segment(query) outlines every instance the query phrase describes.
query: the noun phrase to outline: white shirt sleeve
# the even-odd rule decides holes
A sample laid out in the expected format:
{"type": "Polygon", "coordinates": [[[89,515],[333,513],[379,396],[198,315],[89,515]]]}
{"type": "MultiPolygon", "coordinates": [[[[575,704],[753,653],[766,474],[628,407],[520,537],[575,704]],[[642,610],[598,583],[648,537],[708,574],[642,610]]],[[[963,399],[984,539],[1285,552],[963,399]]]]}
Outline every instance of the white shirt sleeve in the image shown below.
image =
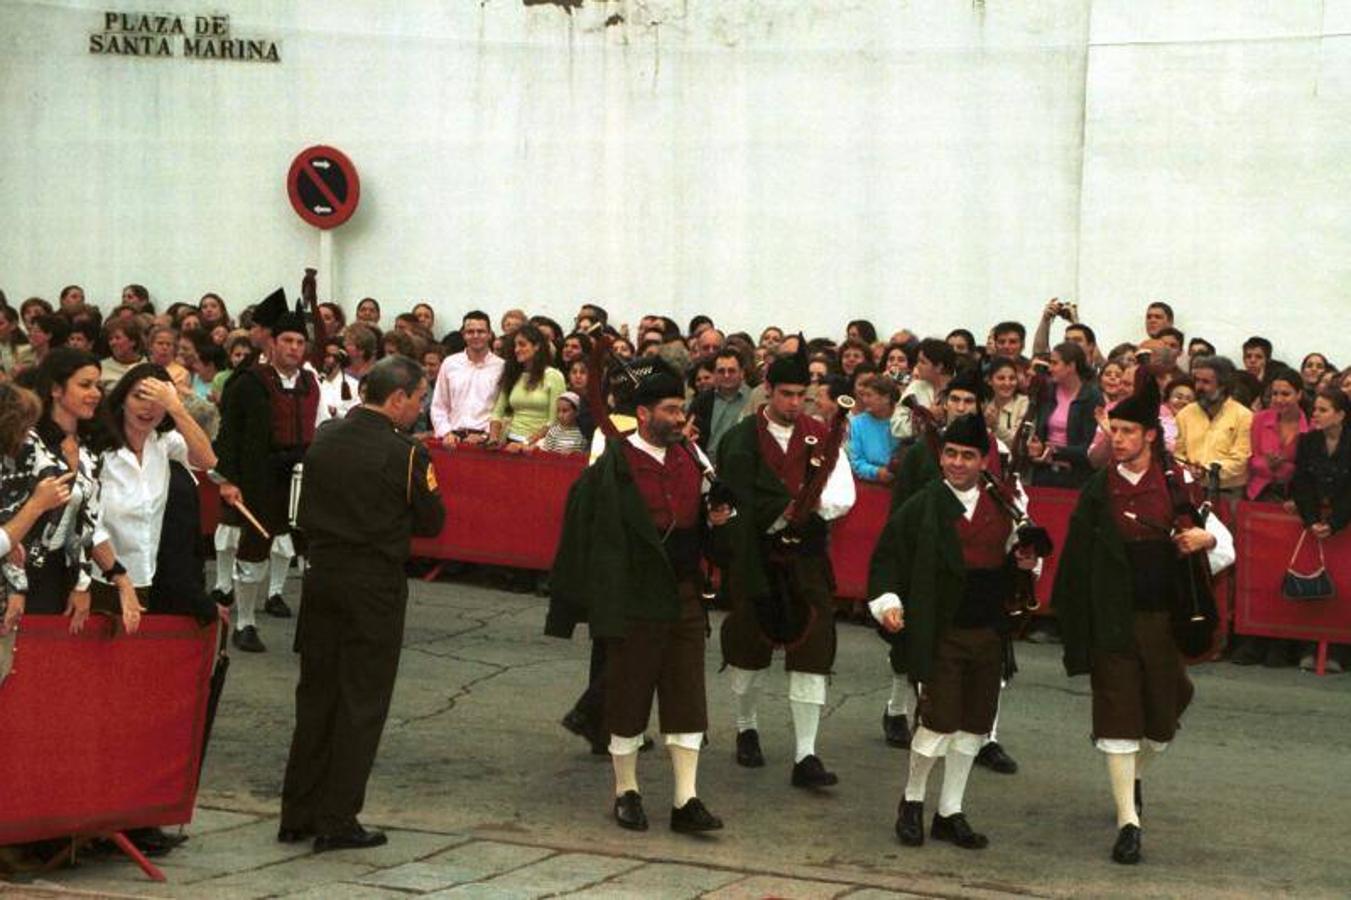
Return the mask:
{"type": "Polygon", "coordinates": [[[12,544],[7,532],[0,528],[0,557],[7,556],[12,548],[12,544]]]}
{"type": "Polygon", "coordinates": [[[167,459],[178,462],[187,467],[188,463],[188,449],[185,438],[176,430],[171,430],[160,435],[159,440],[163,442],[163,448],[167,459]]]}
{"type": "Polygon", "coordinates": [[[898,595],[893,592],[887,592],[869,602],[868,607],[871,614],[880,624],[885,614],[894,609],[903,611],[903,605],[898,595]]]}
{"type": "Polygon", "coordinates": [[[856,489],[854,477],[842,444],[830,474],[821,494],[818,510],[819,515],[827,522],[841,517],[848,513],[856,501],[856,489]]]}
{"type": "Polygon", "coordinates": [[[1205,530],[1216,538],[1216,546],[1207,551],[1207,557],[1212,575],[1218,574],[1236,561],[1236,554],[1232,534],[1218,516],[1212,513],[1206,520],[1205,530]]]}
{"type": "Polygon", "coordinates": [[[434,433],[437,438],[444,438],[450,431],[451,401],[450,397],[451,389],[449,381],[450,357],[446,358],[439,369],[433,392],[433,396],[430,407],[430,417],[434,433]]]}

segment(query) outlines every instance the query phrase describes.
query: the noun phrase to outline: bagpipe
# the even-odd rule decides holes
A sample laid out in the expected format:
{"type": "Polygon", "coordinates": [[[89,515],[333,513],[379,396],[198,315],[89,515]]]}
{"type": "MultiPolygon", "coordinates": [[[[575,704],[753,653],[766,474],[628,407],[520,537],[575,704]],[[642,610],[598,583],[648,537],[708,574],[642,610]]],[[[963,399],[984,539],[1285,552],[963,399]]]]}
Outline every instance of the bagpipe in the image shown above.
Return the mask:
{"type": "MultiPolygon", "coordinates": [[[[1176,557],[1175,586],[1169,612],[1175,642],[1183,655],[1190,658],[1202,657],[1212,649],[1219,618],[1213,585],[1213,576],[1205,552],[1196,552],[1176,557]]],[[[1204,528],[1220,492],[1220,465],[1214,462],[1206,472],[1207,482],[1206,499],[1198,505],[1193,503],[1189,492],[1180,481],[1179,469],[1166,454],[1163,467],[1174,519],[1167,523],[1150,520],[1133,513],[1127,513],[1133,520],[1170,539],[1189,528],[1204,528]]]]}

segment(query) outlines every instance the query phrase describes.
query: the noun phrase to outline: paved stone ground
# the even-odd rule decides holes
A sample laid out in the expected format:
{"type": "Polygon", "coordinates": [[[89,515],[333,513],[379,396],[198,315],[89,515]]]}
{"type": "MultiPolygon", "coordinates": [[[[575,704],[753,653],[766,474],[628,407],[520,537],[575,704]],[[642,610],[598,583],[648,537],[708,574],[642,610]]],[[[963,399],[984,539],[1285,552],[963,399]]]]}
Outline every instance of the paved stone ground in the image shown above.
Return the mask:
{"type": "Polygon", "coordinates": [[[262,626],[269,654],[236,656],[211,747],[191,840],[164,861],[168,884],[152,885],[127,862],[103,857],[26,884],[5,886],[14,896],[84,891],[106,896],[381,898],[420,895],[489,898],[562,896],[594,898],[877,898],[913,896],[1347,896],[1351,875],[1343,846],[1351,679],[1215,664],[1193,670],[1199,692],[1182,736],[1146,781],[1145,864],[1123,869],[1106,859],[1115,829],[1103,762],[1087,742],[1088,682],[1064,678],[1056,646],[1019,645],[1021,673],[1005,696],[1000,738],[1023,765],[1014,777],[975,770],[965,809],[993,845],[980,853],[943,846],[902,849],[891,831],[907,756],[880,740],[880,715],[889,684],[883,646],[869,629],[841,625],[838,662],[818,749],[841,778],[839,788],[815,795],[788,786],[793,741],[782,674],[774,676],[760,716],[767,768],[747,771],[734,765],[729,699],[714,649],[708,659],[712,742],[702,758],[700,793],[728,827],[712,838],[674,836],[663,826],[670,795],[669,765],[661,749],[643,755],[639,772],[653,829],[640,835],[618,830],[609,818],[610,767],[557,725],[585,679],[587,644],[542,638],[544,600],[502,592],[472,578],[429,585],[414,581],[400,681],[362,820],[391,831],[390,845],[373,851],[311,856],[308,847],[276,844],[278,797],[291,725],[296,659],[289,651],[292,622],[269,619],[262,626]]]}

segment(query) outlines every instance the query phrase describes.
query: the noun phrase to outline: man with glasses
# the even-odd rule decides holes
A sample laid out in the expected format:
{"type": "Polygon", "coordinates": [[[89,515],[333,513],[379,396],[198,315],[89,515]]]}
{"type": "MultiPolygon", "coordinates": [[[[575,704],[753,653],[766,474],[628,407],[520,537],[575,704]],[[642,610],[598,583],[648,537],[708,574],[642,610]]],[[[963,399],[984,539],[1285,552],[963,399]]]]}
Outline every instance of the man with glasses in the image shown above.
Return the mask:
{"type": "Polygon", "coordinates": [[[717,448],[723,435],[741,419],[752,390],[746,385],[744,369],[740,355],[735,349],[726,348],[718,351],[714,359],[714,388],[695,397],[690,403],[689,414],[697,430],[697,442],[702,450],[711,453],[717,448]]]}
{"type": "Polygon", "coordinates": [[[497,398],[498,384],[505,361],[491,352],[492,339],[491,321],[486,313],[475,310],[466,314],[462,321],[461,334],[465,342],[465,350],[448,357],[440,368],[430,409],[430,414],[435,436],[447,447],[453,447],[462,441],[469,443],[483,443],[486,439],[492,410],[497,398]]]}

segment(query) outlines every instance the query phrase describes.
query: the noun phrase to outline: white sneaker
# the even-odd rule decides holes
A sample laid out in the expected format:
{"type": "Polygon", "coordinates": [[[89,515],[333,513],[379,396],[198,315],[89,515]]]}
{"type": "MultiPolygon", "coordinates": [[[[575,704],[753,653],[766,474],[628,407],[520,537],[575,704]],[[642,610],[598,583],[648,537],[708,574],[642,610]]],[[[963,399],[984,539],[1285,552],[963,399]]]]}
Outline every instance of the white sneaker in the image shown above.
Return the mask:
{"type": "Polygon", "coordinates": [[[1303,655],[1299,662],[1299,668],[1303,671],[1314,671],[1316,666],[1315,661],[1315,657],[1311,654],[1303,655]]]}

